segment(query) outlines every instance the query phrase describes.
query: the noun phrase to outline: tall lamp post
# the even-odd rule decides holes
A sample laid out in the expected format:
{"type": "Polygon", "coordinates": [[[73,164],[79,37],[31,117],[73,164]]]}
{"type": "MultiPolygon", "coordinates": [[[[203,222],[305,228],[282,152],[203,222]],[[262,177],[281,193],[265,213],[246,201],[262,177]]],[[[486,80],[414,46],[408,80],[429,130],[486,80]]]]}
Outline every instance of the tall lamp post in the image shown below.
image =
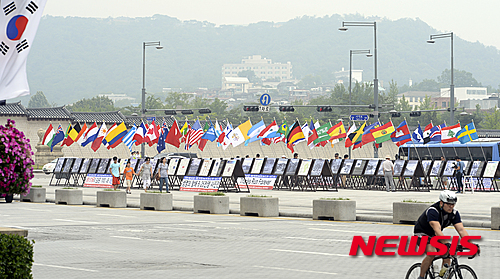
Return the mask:
{"type": "MultiPolygon", "coordinates": [[[[378,87],[377,64],[377,51],[376,22],[351,22],[343,21],[342,23],[342,27],[339,28],[340,31],[346,31],[349,29],[346,27],[373,27],[374,31],[374,55],[373,53],[374,59],[374,107],[375,105],[374,111],[374,115],[378,117],[379,112],[378,111],[379,107],[378,102],[378,87]]],[[[374,158],[378,158],[378,150],[374,144],[374,158]]]]}
{"type": "MultiPolygon", "coordinates": [[[[146,47],[152,46],[156,46],[157,49],[161,49],[164,48],[160,45],[160,41],[156,41],[158,42],[143,42],[143,73],[142,82],[143,80],[142,89],[142,99],[141,118],[143,122],[144,120],[146,110],[145,105],[146,100],[145,95],[146,95],[145,80],[145,61],[146,47]]],[[[141,158],[145,158],[145,145],[143,142],[141,145],[141,158]]]]}
{"type": "MultiPolygon", "coordinates": [[[[349,105],[352,105],[352,58],[353,54],[366,54],[367,57],[371,57],[373,56],[370,52],[370,50],[350,50],[350,57],[349,76],[349,105]]],[[[351,147],[349,147],[348,151],[348,155],[350,159],[351,157],[351,147]]],[[[351,115],[352,111],[352,107],[349,106],[349,115],[351,115]]]]}
{"type": "Polygon", "coordinates": [[[446,38],[450,38],[451,40],[451,75],[450,94],[450,125],[454,125],[455,121],[454,120],[455,102],[454,93],[454,65],[453,44],[454,46],[453,39],[453,32],[449,32],[451,33],[446,33],[440,34],[430,35],[430,39],[426,42],[429,43],[435,43],[434,39],[446,38]]]}

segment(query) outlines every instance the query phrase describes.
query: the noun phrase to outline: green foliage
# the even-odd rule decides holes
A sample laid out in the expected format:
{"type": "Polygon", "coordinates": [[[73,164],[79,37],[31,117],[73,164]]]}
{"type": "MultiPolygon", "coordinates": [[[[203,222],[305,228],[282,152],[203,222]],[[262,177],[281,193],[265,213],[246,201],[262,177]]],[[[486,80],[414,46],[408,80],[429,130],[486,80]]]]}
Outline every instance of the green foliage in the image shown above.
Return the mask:
{"type": "Polygon", "coordinates": [[[165,100],[165,108],[172,109],[184,109],[188,108],[189,102],[190,97],[191,99],[191,95],[175,92],[169,92],[165,100]]]}
{"type": "MultiPolygon", "coordinates": [[[[426,125],[430,123],[432,121],[434,125],[439,125],[441,122],[441,115],[437,113],[439,112],[433,111],[435,112],[422,112],[421,116],[417,118],[419,122],[420,121],[421,125],[426,125]]],[[[436,108],[435,104],[431,103],[431,97],[426,95],[423,101],[419,107],[419,110],[429,110],[436,109],[436,108]]]]}
{"type": "Polygon", "coordinates": [[[114,105],[112,100],[105,96],[96,96],[90,99],[84,98],[67,107],[71,112],[104,112],[115,111],[116,109],[114,105]]]}
{"type": "MultiPolygon", "coordinates": [[[[164,105],[159,97],[157,97],[153,94],[148,94],[150,95],[147,95],[145,106],[146,109],[165,109],[165,105],[164,105]]],[[[163,116],[165,115],[163,111],[150,111],[152,112],[147,112],[147,115],[152,115],[163,116]]]]}
{"type": "MultiPolygon", "coordinates": [[[[472,73],[462,70],[454,69],[454,83],[455,87],[480,87],[483,85],[475,79],[472,74],[472,73]]],[[[450,83],[451,85],[451,72],[449,69],[445,69],[442,73],[437,79],[440,83],[449,85],[450,83]]]]}
{"type": "Polygon", "coordinates": [[[41,188],[44,186],[38,185],[32,185],[31,188],[41,188]]]}
{"type": "Polygon", "coordinates": [[[320,198],[320,200],[351,200],[348,198],[337,197],[335,198],[320,198]]]}
{"type": "Polygon", "coordinates": [[[484,117],[480,124],[480,127],[484,129],[500,129],[500,110],[498,110],[496,106],[495,108],[490,110],[484,117]]]}
{"type": "Polygon", "coordinates": [[[32,274],[33,256],[33,248],[34,240],[30,241],[23,237],[18,235],[14,235],[0,234],[0,279],[15,278],[33,278],[32,274]]]}
{"type": "MultiPolygon", "coordinates": [[[[276,62],[292,62],[294,77],[300,79],[308,75],[321,77],[322,82],[328,83],[334,80],[334,72],[347,65],[349,49],[353,46],[370,46],[373,42],[373,32],[367,28],[353,28],[346,32],[335,31],[342,21],[365,21],[374,19],[357,15],[335,15],[320,17],[303,16],[282,23],[260,22],[245,26],[217,25],[206,22],[192,21],[184,22],[172,17],[161,15],[133,18],[90,18],[45,16],[41,19],[36,41],[32,46],[27,68],[31,88],[44,91],[48,99],[62,104],[71,103],[82,98],[90,98],[103,92],[120,92],[139,99],[142,77],[142,42],[152,37],[162,42],[164,50],[146,49],[146,85],[149,92],[160,92],[166,86],[188,90],[200,87],[219,88],[221,81],[221,66],[226,63],[239,63],[243,57],[253,54],[262,54],[276,62]]],[[[416,81],[437,77],[449,64],[449,45],[443,40],[431,46],[425,44],[425,38],[437,32],[420,19],[406,19],[394,20],[378,19],[377,35],[381,38],[379,48],[379,79],[387,81],[393,79],[400,84],[406,83],[410,77],[416,81]]],[[[497,85],[500,66],[498,49],[475,42],[468,42],[456,37],[455,57],[460,57],[460,65],[478,77],[483,84],[497,85]]],[[[364,69],[364,77],[373,76],[373,59],[355,59],[355,68],[364,69]]]]}
{"type": "Polygon", "coordinates": [[[51,106],[47,99],[42,91],[37,91],[36,94],[31,97],[29,101],[28,107],[31,108],[44,108],[51,107],[51,106]]]}
{"type": "Polygon", "coordinates": [[[225,196],[225,193],[221,192],[200,192],[199,195],[217,196],[225,196]]]}
{"type": "Polygon", "coordinates": [[[264,198],[270,198],[273,196],[259,195],[247,195],[247,197],[251,197],[264,198]]]}

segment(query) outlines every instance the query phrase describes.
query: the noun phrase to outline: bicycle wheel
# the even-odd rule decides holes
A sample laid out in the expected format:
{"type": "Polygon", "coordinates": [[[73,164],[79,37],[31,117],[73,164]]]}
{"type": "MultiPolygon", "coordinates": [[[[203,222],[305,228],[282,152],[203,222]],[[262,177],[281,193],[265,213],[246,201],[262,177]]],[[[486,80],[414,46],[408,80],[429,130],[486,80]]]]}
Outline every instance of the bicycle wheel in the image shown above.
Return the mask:
{"type": "Polygon", "coordinates": [[[448,279],[477,279],[477,276],[471,267],[466,265],[459,265],[458,270],[453,270],[451,271],[449,276],[448,279]],[[460,276],[461,274],[461,278],[460,276]]]}
{"type": "MultiPolygon", "coordinates": [[[[418,279],[418,278],[420,275],[420,270],[421,272],[420,266],[421,268],[421,263],[414,263],[409,269],[406,275],[405,279],[418,279]]],[[[424,277],[425,279],[429,279],[433,277],[429,275],[429,271],[428,273],[427,271],[424,277]]]]}

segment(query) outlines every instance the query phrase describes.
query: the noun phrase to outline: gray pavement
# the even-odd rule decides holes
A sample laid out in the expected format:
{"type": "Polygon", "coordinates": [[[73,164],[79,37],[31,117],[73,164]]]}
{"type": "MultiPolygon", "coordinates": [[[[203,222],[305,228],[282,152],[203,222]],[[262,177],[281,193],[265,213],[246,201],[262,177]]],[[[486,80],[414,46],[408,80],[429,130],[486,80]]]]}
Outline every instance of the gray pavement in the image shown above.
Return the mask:
{"type": "MultiPolygon", "coordinates": [[[[297,217],[312,218],[312,201],[319,198],[338,197],[349,198],[357,202],[357,220],[362,221],[385,222],[392,222],[392,203],[410,199],[419,201],[434,202],[438,200],[439,191],[421,192],[394,192],[340,189],[336,192],[327,192],[323,191],[311,192],[267,190],[252,190],[250,194],[274,196],[279,198],[280,210],[280,215],[286,217],[297,217]]],[[[469,227],[481,227],[490,228],[491,206],[500,206],[500,193],[490,192],[476,192],[472,194],[468,192],[464,194],[458,194],[459,200],[456,207],[460,212],[465,225],[469,227]]],[[[174,209],[179,210],[192,211],[193,205],[193,196],[199,193],[172,191],[174,209]]],[[[32,184],[47,186],[47,199],[53,201],[54,199],[56,186],[48,186],[51,176],[43,174],[36,174],[32,184]]],[[[232,213],[239,213],[239,198],[249,193],[228,193],[230,200],[230,209],[232,213]]],[[[131,195],[127,195],[127,202],[129,207],[139,207],[139,197],[142,190],[134,188],[131,195]]],[[[96,200],[95,192],[101,189],[83,188],[84,194],[83,200],[87,204],[95,204],[96,200]]]]}
{"type": "MultiPolygon", "coordinates": [[[[412,226],[382,223],[317,221],[301,218],[274,218],[242,217],[233,214],[221,215],[195,214],[183,211],[144,211],[134,208],[119,209],[99,208],[89,205],[78,206],[26,203],[16,201],[10,204],[0,203],[0,226],[21,227],[29,230],[29,238],[35,240],[33,274],[36,279],[53,278],[403,278],[407,270],[414,262],[421,261],[421,257],[384,257],[348,256],[352,236],[412,235],[412,226]]],[[[482,256],[471,261],[461,257],[460,262],[472,266],[480,278],[496,278],[500,272],[500,232],[487,229],[469,229],[470,235],[482,235],[482,256]]],[[[445,234],[455,235],[454,229],[446,229],[445,234]]]]}

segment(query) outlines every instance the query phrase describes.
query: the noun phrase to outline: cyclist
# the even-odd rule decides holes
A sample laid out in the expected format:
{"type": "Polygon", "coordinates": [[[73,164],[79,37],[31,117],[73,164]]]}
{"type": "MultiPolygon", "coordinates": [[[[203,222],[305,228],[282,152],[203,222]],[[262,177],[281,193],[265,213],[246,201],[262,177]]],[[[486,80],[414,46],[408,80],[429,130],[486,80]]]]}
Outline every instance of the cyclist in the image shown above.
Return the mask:
{"type": "MultiPolygon", "coordinates": [[[[447,190],[443,190],[439,196],[439,202],[435,203],[425,210],[419,218],[414,227],[414,234],[418,236],[429,236],[426,248],[426,254],[429,252],[436,252],[436,248],[429,244],[431,237],[436,236],[444,236],[443,231],[448,225],[453,225],[460,236],[461,237],[468,236],[468,232],[464,228],[459,212],[453,208],[458,200],[454,192],[447,190]]],[[[423,279],[426,272],[434,260],[434,256],[428,255],[423,259],[421,266],[420,275],[419,279],[423,279]]],[[[446,264],[450,265],[450,259],[443,259],[443,265],[446,264]]],[[[440,240],[439,241],[445,244],[450,242],[447,240],[440,240]]]]}

